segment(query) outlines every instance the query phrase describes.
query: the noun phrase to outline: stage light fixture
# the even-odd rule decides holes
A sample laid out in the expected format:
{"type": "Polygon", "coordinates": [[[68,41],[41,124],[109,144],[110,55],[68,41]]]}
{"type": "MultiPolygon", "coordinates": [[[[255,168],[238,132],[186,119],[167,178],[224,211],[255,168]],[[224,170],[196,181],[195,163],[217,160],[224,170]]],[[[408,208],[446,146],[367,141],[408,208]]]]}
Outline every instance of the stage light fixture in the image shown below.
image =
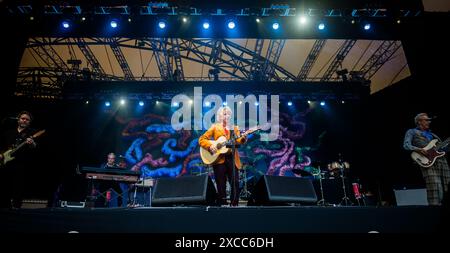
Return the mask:
{"type": "Polygon", "coordinates": [[[279,29],[279,23],[273,23],[272,28],[275,30],[279,29]]]}
{"type": "Polygon", "coordinates": [[[259,23],[262,21],[258,18],[256,18],[256,22],[259,23]]]}
{"type": "Polygon", "coordinates": [[[325,28],[325,24],[324,23],[320,23],[318,26],[319,31],[320,30],[324,30],[325,28]]]}
{"type": "Polygon", "coordinates": [[[228,28],[230,29],[234,29],[236,25],[235,24],[233,21],[229,21],[228,24],[228,28]]]}
{"type": "Polygon", "coordinates": [[[210,25],[208,22],[204,22],[203,24],[203,28],[205,29],[209,29],[210,25]]]}
{"type": "Polygon", "coordinates": [[[164,21],[160,21],[158,24],[158,25],[160,29],[164,29],[166,27],[166,23],[164,21]]]}
{"type": "Polygon", "coordinates": [[[325,106],[326,103],[323,101],[321,101],[320,104],[321,106],[325,106]]]}
{"type": "Polygon", "coordinates": [[[364,30],[370,30],[371,26],[371,25],[367,23],[367,24],[364,25],[364,30]]]}
{"type": "Polygon", "coordinates": [[[120,105],[125,105],[126,102],[125,99],[121,99],[120,101],[120,105]]]}
{"type": "Polygon", "coordinates": [[[64,21],[62,22],[62,26],[65,30],[66,29],[70,28],[70,23],[68,21],[64,21]]]}
{"type": "Polygon", "coordinates": [[[145,102],[144,104],[144,101],[139,101],[139,106],[142,106],[140,107],[144,106],[145,102]]]}
{"type": "Polygon", "coordinates": [[[106,101],[105,104],[106,107],[108,107],[112,104],[108,101],[106,101]]]}
{"type": "Polygon", "coordinates": [[[118,25],[117,21],[113,20],[110,22],[110,26],[113,28],[117,28],[118,26],[118,25]]]}
{"type": "Polygon", "coordinates": [[[292,106],[293,103],[290,101],[286,104],[289,106],[292,106]]]}
{"type": "Polygon", "coordinates": [[[299,20],[300,24],[305,25],[307,22],[307,18],[306,17],[302,15],[303,16],[300,16],[299,20]]]}
{"type": "Polygon", "coordinates": [[[185,17],[182,18],[183,23],[185,23],[189,20],[185,17]]]}

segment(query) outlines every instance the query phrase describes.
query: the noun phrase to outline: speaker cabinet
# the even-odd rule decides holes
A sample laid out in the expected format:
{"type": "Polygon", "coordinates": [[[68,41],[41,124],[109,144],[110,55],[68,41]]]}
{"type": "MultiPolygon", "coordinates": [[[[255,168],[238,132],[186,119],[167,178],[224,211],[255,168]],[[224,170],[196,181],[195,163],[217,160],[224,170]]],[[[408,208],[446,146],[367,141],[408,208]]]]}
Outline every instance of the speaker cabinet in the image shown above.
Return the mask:
{"type": "Polygon", "coordinates": [[[215,203],[216,191],[211,179],[206,174],[201,176],[185,176],[178,178],[161,178],[157,179],[154,189],[152,199],[152,206],[165,206],[188,205],[212,205],[215,203]]]}
{"type": "Polygon", "coordinates": [[[294,203],[309,204],[316,204],[317,200],[317,196],[312,183],[310,179],[292,177],[270,176],[265,175],[257,182],[253,194],[253,200],[255,205],[278,205],[294,203]]]}
{"type": "Polygon", "coordinates": [[[425,188],[422,188],[418,189],[410,189],[394,190],[397,206],[401,206],[420,205],[428,205],[427,194],[427,192],[425,188]]]}

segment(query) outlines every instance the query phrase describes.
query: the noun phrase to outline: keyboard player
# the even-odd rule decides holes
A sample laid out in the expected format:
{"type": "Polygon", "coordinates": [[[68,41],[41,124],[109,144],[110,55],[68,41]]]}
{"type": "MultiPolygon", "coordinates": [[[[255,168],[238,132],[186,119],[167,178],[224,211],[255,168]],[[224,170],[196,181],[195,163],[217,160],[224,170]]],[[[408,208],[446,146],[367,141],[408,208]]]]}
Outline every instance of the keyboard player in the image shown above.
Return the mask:
{"type": "MultiPolygon", "coordinates": [[[[97,203],[101,206],[105,205],[105,207],[120,207],[118,206],[126,207],[128,200],[128,184],[121,183],[114,181],[98,181],[96,189],[105,196],[105,199],[101,200],[97,203]]],[[[107,161],[101,165],[101,168],[106,169],[110,168],[112,169],[116,169],[119,167],[119,163],[116,163],[116,157],[115,153],[109,153],[107,156],[107,161]]],[[[126,169],[125,167],[122,168],[126,169]]]]}

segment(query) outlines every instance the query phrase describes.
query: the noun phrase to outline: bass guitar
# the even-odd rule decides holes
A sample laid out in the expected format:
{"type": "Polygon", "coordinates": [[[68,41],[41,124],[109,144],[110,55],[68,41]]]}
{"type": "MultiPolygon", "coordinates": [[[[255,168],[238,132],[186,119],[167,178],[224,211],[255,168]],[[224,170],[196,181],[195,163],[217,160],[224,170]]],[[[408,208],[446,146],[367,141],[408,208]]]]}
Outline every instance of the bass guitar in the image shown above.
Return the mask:
{"type": "Polygon", "coordinates": [[[447,138],[446,140],[437,144],[438,140],[439,139],[435,139],[431,141],[428,145],[423,148],[426,152],[426,154],[423,154],[414,150],[411,154],[412,159],[422,167],[426,168],[431,166],[435,163],[436,159],[445,155],[445,151],[440,151],[440,149],[448,145],[450,141],[450,138],[447,138]]]}

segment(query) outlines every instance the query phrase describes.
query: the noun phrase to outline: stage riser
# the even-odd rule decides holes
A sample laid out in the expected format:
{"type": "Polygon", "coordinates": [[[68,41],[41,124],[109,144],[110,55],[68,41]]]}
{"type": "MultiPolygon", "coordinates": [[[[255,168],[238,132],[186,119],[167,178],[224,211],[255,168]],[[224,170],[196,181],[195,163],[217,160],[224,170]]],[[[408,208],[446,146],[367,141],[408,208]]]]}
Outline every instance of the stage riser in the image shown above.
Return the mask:
{"type": "Polygon", "coordinates": [[[128,232],[151,233],[367,233],[371,231],[377,231],[381,233],[422,233],[437,232],[447,224],[448,219],[444,219],[444,209],[432,207],[394,207],[390,208],[362,207],[243,207],[233,208],[203,207],[169,207],[134,209],[108,209],[70,208],[23,210],[10,211],[6,210],[0,211],[0,232],[21,232],[66,233],[70,231],[77,231],[81,233],[94,232],[99,233],[124,233],[128,232]]]}

